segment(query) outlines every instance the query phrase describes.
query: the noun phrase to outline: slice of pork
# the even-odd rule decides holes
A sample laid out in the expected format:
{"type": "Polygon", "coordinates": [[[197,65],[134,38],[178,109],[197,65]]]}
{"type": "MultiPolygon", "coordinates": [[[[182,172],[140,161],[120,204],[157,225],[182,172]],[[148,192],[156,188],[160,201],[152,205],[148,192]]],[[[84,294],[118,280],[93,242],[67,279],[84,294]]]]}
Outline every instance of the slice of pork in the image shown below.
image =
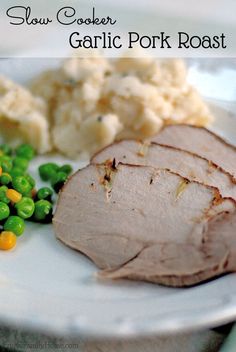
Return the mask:
{"type": "Polygon", "coordinates": [[[197,127],[188,125],[171,125],[162,129],[160,133],[150,139],[153,141],[162,144],[168,145],[189,151],[197,154],[210,160],[222,168],[227,171],[236,179],[236,147],[231,145],[218,136],[208,130],[204,128],[197,127]]]}
{"type": "Polygon", "coordinates": [[[124,162],[129,164],[150,166],[168,169],[192,181],[197,181],[212,186],[217,187],[223,197],[231,197],[236,201],[236,182],[231,175],[226,172],[204,158],[192,153],[175,148],[154,143],[147,144],[132,140],[124,140],[113,144],[103,149],[101,152],[97,153],[91,161],[93,163],[102,163],[108,160],[112,160],[115,158],[116,162],[124,162]]]}
{"type": "Polygon", "coordinates": [[[146,248],[135,258],[122,266],[116,270],[109,270],[101,272],[100,276],[108,279],[125,279],[142,280],[172,286],[187,286],[198,283],[226,272],[236,271],[236,237],[235,233],[236,225],[236,216],[235,212],[230,213],[226,212],[218,215],[212,219],[207,223],[200,236],[203,244],[199,247],[187,242],[183,245],[178,243],[164,243],[160,245],[155,244],[146,248]]]}
{"type": "Polygon", "coordinates": [[[90,165],[74,174],[66,184],[60,194],[56,211],[53,221],[56,237],[69,246],[82,252],[94,261],[99,268],[103,269],[101,276],[109,278],[128,278],[153,282],[176,286],[183,286],[190,285],[226,272],[236,269],[235,246],[235,201],[222,199],[217,189],[205,186],[196,182],[190,182],[178,175],[166,170],[149,167],[119,164],[115,169],[113,165],[90,165]],[[228,213],[232,218],[231,222],[225,220],[228,213]]]}

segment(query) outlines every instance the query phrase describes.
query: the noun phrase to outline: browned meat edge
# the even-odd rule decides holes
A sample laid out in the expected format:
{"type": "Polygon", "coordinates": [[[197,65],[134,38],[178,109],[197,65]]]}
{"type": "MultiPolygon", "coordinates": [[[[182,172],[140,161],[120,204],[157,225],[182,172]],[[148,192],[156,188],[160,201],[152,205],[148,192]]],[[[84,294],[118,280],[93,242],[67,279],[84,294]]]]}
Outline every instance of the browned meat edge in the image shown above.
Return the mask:
{"type": "MultiPolygon", "coordinates": [[[[206,161],[212,165],[214,167],[219,170],[223,173],[229,177],[232,183],[236,184],[236,180],[233,175],[215,163],[208,159],[197,154],[193,152],[187,151],[183,149],[174,147],[169,145],[164,144],[155,142],[149,142],[150,145],[158,145],[171,149],[180,151],[186,154],[194,156],[206,161]]],[[[94,156],[90,159],[90,163],[92,163],[96,156],[104,150],[109,148],[110,146],[117,145],[122,142],[127,140],[129,141],[133,141],[137,142],[141,144],[145,144],[146,142],[141,140],[133,139],[124,139],[126,140],[121,140],[113,143],[103,148],[94,154],[94,156]]]]}

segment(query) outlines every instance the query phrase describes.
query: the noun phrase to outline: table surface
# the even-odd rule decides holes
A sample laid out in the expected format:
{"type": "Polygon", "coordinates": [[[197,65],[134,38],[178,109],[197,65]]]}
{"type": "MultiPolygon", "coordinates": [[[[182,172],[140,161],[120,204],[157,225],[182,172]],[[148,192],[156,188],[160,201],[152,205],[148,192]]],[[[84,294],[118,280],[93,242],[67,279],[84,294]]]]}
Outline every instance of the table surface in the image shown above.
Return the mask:
{"type": "MultiPolygon", "coordinates": [[[[43,334],[34,334],[17,329],[12,329],[5,327],[0,328],[0,352],[4,347],[3,351],[45,351],[50,352],[55,351],[59,352],[64,351],[93,352],[138,352],[195,352],[218,352],[224,343],[231,329],[232,324],[227,326],[212,330],[208,330],[178,335],[165,336],[139,340],[138,339],[113,341],[87,341],[78,339],[74,340],[70,340],[57,337],[48,336],[43,334]]],[[[224,349],[224,352],[229,352],[229,349],[224,349]]]]}

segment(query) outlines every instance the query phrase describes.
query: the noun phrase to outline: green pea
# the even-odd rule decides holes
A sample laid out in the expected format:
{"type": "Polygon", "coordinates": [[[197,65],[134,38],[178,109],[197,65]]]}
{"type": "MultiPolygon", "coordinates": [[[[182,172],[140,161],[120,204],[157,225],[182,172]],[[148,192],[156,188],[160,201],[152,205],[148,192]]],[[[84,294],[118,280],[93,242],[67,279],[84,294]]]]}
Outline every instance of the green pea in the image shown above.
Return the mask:
{"type": "Polygon", "coordinates": [[[23,195],[24,195],[31,191],[32,187],[28,180],[27,180],[25,176],[17,176],[13,178],[12,183],[14,189],[23,195]]]}
{"type": "Polygon", "coordinates": [[[68,177],[69,176],[65,173],[63,172],[59,172],[57,173],[52,177],[51,181],[51,185],[55,191],[57,193],[58,193],[66,181],[68,177]]]}
{"type": "Polygon", "coordinates": [[[37,197],[40,201],[42,199],[47,200],[51,202],[53,193],[53,190],[48,187],[43,187],[39,189],[37,193],[37,197]]]}
{"type": "Polygon", "coordinates": [[[0,183],[3,185],[7,185],[12,182],[12,178],[10,174],[6,173],[2,173],[1,177],[0,178],[0,183]]]}
{"type": "Polygon", "coordinates": [[[10,174],[13,178],[15,177],[24,175],[24,171],[20,168],[16,167],[13,167],[10,172],[10,174]]]}
{"type": "Polygon", "coordinates": [[[18,168],[24,171],[26,171],[28,169],[29,161],[27,159],[20,157],[19,158],[18,156],[14,158],[13,161],[13,166],[18,168]]]}
{"type": "Polygon", "coordinates": [[[6,204],[10,203],[10,201],[6,195],[6,191],[8,190],[8,187],[4,185],[0,187],[0,201],[6,203],[6,204]]]}
{"type": "Polygon", "coordinates": [[[25,177],[31,185],[33,189],[35,187],[36,183],[35,179],[29,174],[26,174],[25,177]]]}
{"type": "Polygon", "coordinates": [[[2,156],[1,154],[0,160],[2,161],[5,160],[3,161],[7,160],[5,161],[11,161],[12,159],[13,158],[9,155],[3,154],[2,156]]]}
{"type": "Polygon", "coordinates": [[[17,211],[17,215],[22,218],[25,219],[30,218],[33,214],[35,209],[35,205],[33,200],[32,199],[27,197],[23,197],[18,203],[16,203],[15,207],[17,211]]]}
{"type": "Polygon", "coordinates": [[[12,150],[10,146],[6,144],[2,144],[1,146],[0,144],[0,150],[1,150],[3,154],[7,155],[11,155],[12,154],[12,150]]]}
{"type": "Polygon", "coordinates": [[[31,199],[33,198],[32,193],[32,191],[28,192],[23,195],[28,198],[32,198],[31,199]]]}
{"type": "Polygon", "coordinates": [[[10,159],[6,159],[5,155],[4,157],[1,158],[0,164],[2,168],[3,172],[5,172],[9,173],[11,171],[12,167],[12,160],[10,159]]]}
{"type": "Polygon", "coordinates": [[[5,203],[0,201],[0,221],[5,219],[9,217],[10,213],[10,211],[9,206],[5,203]]]}
{"type": "Polygon", "coordinates": [[[11,161],[12,160],[11,156],[7,155],[1,155],[0,158],[1,163],[3,161],[11,161]]]}
{"type": "Polygon", "coordinates": [[[17,216],[9,216],[5,223],[3,227],[5,231],[9,231],[13,232],[16,236],[18,236],[22,235],[25,229],[25,225],[24,221],[21,217],[17,216]]]}
{"type": "Polygon", "coordinates": [[[47,164],[43,164],[40,166],[39,167],[38,172],[39,170],[39,174],[42,180],[46,181],[51,180],[51,179],[55,173],[59,170],[59,166],[57,164],[53,163],[45,163],[47,164]]]}
{"type": "Polygon", "coordinates": [[[35,155],[35,151],[33,147],[31,145],[27,144],[21,144],[20,146],[16,148],[16,155],[23,158],[28,160],[32,160],[33,159],[35,155]]]}
{"type": "Polygon", "coordinates": [[[39,222],[50,223],[52,219],[52,213],[53,209],[52,205],[49,201],[45,200],[38,200],[35,204],[34,219],[39,222]]]}
{"type": "Polygon", "coordinates": [[[63,172],[67,174],[68,175],[70,175],[72,173],[73,169],[71,165],[67,164],[64,165],[59,168],[59,172],[63,172]]]}

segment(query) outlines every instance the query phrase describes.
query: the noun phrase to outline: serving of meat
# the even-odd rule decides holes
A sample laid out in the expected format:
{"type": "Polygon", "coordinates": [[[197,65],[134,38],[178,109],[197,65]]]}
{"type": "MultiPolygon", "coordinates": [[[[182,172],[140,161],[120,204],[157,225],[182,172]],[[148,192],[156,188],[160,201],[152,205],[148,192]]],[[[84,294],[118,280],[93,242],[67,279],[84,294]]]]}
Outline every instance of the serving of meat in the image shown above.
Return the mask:
{"type": "Polygon", "coordinates": [[[91,161],[93,163],[103,163],[107,160],[112,160],[115,158],[116,162],[124,162],[129,164],[150,166],[168,169],[179,174],[191,181],[197,181],[211,186],[218,187],[222,196],[225,197],[231,197],[236,201],[236,182],[232,176],[208,160],[197,155],[177,148],[156,144],[158,143],[143,143],[133,140],[124,140],[113,144],[105,148],[94,156],[91,161]]]}
{"type": "Polygon", "coordinates": [[[188,286],[236,269],[236,238],[235,234],[236,218],[236,206],[234,201],[229,199],[223,199],[217,189],[187,179],[167,170],[148,166],[140,166],[120,164],[116,165],[114,163],[92,164],[74,174],[66,184],[60,194],[56,211],[53,221],[56,237],[69,246],[83,253],[93,260],[98,267],[102,270],[99,276],[109,278],[126,278],[142,280],[174,286],[188,286]]]}
{"type": "Polygon", "coordinates": [[[236,147],[231,145],[226,142],[221,138],[208,130],[204,128],[196,127],[188,125],[171,125],[162,129],[162,131],[157,135],[151,138],[152,141],[186,150],[197,154],[211,161],[216,164],[220,167],[227,171],[236,179],[236,147]]]}
{"type": "Polygon", "coordinates": [[[231,213],[226,212],[219,215],[208,221],[204,230],[199,234],[202,241],[202,245],[197,247],[191,243],[168,243],[154,245],[146,248],[135,258],[118,269],[102,272],[101,276],[112,279],[127,278],[140,280],[140,279],[171,286],[189,286],[224,273],[236,270],[235,258],[236,256],[236,241],[235,237],[236,219],[235,211],[231,213]]]}

